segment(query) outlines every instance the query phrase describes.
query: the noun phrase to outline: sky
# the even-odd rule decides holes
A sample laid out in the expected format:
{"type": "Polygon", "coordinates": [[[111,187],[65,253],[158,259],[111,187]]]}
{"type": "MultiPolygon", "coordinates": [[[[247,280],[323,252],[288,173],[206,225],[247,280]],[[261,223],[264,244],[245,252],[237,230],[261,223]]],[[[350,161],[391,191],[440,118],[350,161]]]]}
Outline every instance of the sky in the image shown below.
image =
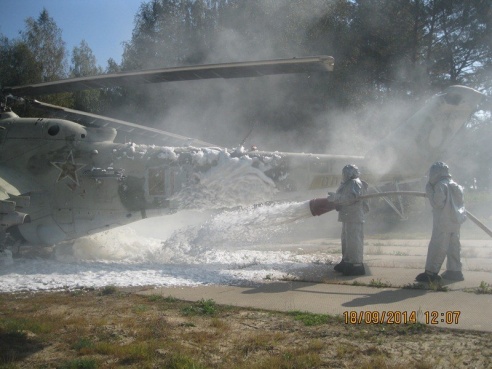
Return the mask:
{"type": "Polygon", "coordinates": [[[73,47],[79,46],[82,39],[86,41],[96,57],[97,64],[106,69],[108,59],[112,58],[120,64],[123,51],[123,42],[130,41],[134,25],[134,18],[140,7],[147,0],[0,0],[1,9],[0,22],[0,33],[10,39],[19,38],[19,32],[25,30],[25,20],[30,17],[37,19],[44,7],[62,31],[62,38],[66,43],[66,47],[70,54],[69,61],[73,47]]]}

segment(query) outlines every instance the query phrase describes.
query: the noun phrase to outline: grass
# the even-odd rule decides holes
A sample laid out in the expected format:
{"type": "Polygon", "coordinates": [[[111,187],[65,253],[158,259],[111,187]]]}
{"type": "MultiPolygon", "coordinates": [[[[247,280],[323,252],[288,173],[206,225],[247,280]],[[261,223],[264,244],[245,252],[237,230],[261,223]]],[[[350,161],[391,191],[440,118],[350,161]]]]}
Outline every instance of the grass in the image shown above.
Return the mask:
{"type": "Polygon", "coordinates": [[[61,364],[58,368],[59,369],[95,369],[98,367],[97,362],[95,359],[87,359],[81,358],[83,359],[76,359],[65,362],[61,364]]]}
{"type": "Polygon", "coordinates": [[[451,353],[445,345],[453,342],[452,349],[460,342],[466,343],[463,354],[478,367],[487,367],[492,361],[484,352],[491,350],[492,334],[438,329],[420,324],[388,324],[360,325],[346,324],[341,317],[300,311],[274,312],[220,305],[212,300],[189,302],[156,295],[146,296],[126,293],[117,289],[108,295],[102,290],[29,294],[0,295],[0,369],[43,368],[166,368],[195,369],[322,368],[338,367],[351,368],[400,368],[399,363],[405,360],[405,367],[412,369],[430,367],[435,361],[402,356],[407,347],[426,341],[430,346],[419,346],[419,357],[442,358],[445,368],[451,353]]]}
{"type": "Polygon", "coordinates": [[[449,291],[449,288],[447,286],[441,285],[443,284],[439,281],[428,282],[429,289],[438,292],[445,292],[449,291]]]}
{"type": "Polygon", "coordinates": [[[100,294],[104,296],[113,294],[117,292],[117,288],[114,286],[106,286],[100,290],[100,294]]]}
{"type": "MultiPolygon", "coordinates": [[[[355,286],[361,286],[379,288],[396,288],[391,283],[387,282],[382,282],[381,279],[370,279],[372,280],[368,283],[362,282],[356,280],[349,284],[355,286]]],[[[345,284],[347,283],[343,283],[341,284],[345,284]]]]}
{"type": "Polygon", "coordinates": [[[471,288],[463,290],[466,292],[470,292],[478,294],[492,294],[492,286],[484,281],[481,281],[480,285],[476,288],[471,288]]]}
{"type": "Polygon", "coordinates": [[[430,290],[440,292],[445,292],[449,291],[449,288],[438,281],[428,283],[416,283],[418,282],[408,284],[401,286],[395,286],[388,282],[382,282],[381,279],[373,279],[368,283],[362,282],[356,280],[350,283],[344,282],[339,283],[344,284],[355,286],[360,286],[378,288],[398,288],[407,289],[430,290]]]}
{"type": "Polygon", "coordinates": [[[387,282],[382,282],[381,279],[376,279],[378,280],[372,279],[369,283],[368,285],[371,287],[381,288],[385,288],[392,287],[391,283],[387,282]]]}
{"type": "Polygon", "coordinates": [[[477,293],[480,294],[492,294],[492,287],[487,283],[483,281],[482,280],[478,288],[477,289],[477,293]]]}
{"type": "Polygon", "coordinates": [[[72,346],[72,348],[80,354],[82,354],[86,353],[94,348],[95,344],[94,343],[91,339],[82,337],[77,340],[72,346]]]}
{"type": "Polygon", "coordinates": [[[185,307],[182,310],[182,314],[187,316],[196,315],[204,315],[213,316],[217,315],[218,311],[217,307],[214,301],[210,299],[206,300],[202,299],[196,303],[185,307]]]}
{"type": "Polygon", "coordinates": [[[306,326],[316,326],[336,321],[342,319],[339,317],[334,317],[327,314],[317,314],[306,312],[296,311],[292,311],[287,314],[291,316],[296,320],[302,322],[306,326]]]}

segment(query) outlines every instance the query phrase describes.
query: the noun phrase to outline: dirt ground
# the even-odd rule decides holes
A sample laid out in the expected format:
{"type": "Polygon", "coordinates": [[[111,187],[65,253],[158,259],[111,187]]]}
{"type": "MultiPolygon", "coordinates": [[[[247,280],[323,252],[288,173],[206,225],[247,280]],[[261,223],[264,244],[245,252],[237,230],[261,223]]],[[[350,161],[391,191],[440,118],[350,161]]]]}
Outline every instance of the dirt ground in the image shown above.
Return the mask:
{"type": "Polygon", "coordinates": [[[140,296],[131,291],[108,287],[101,290],[84,290],[31,294],[0,294],[0,368],[269,368],[492,368],[492,333],[434,328],[420,324],[394,325],[355,325],[345,324],[342,317],[295,312],[281,313],[218,305],[211,300],[192,303],[159,296],[140,296]]]}

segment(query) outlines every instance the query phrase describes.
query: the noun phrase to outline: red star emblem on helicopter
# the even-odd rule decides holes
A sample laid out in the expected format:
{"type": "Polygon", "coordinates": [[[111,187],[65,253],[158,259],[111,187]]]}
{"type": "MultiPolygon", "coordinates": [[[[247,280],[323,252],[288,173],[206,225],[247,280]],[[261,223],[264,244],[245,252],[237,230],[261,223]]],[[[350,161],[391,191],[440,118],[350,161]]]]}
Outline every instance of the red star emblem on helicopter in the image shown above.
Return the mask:
{"type": "Polygon", "coordinates": [[[56,182],[59,182],[66,178],[67,178],[77,186],[79,186],[79,182],[77,172],[86,165],[84,164],[77,164],[73,157],[73,153],[71,150],[67,157],[67,159],[63,162],[51,162],[51,164],[61,171],[56,182]]]}

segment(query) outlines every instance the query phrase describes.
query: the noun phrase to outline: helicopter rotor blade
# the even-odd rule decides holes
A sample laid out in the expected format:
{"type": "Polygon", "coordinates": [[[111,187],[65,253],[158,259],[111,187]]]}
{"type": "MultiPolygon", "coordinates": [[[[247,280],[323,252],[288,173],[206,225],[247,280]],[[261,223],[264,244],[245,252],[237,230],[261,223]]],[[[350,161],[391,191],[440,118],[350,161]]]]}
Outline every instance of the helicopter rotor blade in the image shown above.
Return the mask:
{"type": "Polygon", "coordinates": [[[48,112],[52,115],[62,119],[67,119],[81,124],[88,127],[108,127],[116,129],[119,135],[124,134],[128,134],[132,136],[137,135],[144,138],[151,139],[159,138],[161,142],[168,146],[181,145],[200,147],[218,147],[220,146],[193,138],[180,135],[159,129],[104,116],[67,108],[42,102],[35,100],[27,100],[29,105],[37,109],[48,112]]]}
{"type": "Polygon", "coordinates": [[[255,77],[269,75],[299,73],[322,72],[333,71],[334,63],[334,58],[329,56],[315,56],[312,57],[229,63],[177,67],[102,75],[69,79],[14,87],[5,87],[3,92],[19,96],[32,96],[65,92],[71,92],[90,89],[109,88],[124,86],[132,86],[138,84],[183,81],[220,78],[226,79],[233,78],[255,77]]]}

